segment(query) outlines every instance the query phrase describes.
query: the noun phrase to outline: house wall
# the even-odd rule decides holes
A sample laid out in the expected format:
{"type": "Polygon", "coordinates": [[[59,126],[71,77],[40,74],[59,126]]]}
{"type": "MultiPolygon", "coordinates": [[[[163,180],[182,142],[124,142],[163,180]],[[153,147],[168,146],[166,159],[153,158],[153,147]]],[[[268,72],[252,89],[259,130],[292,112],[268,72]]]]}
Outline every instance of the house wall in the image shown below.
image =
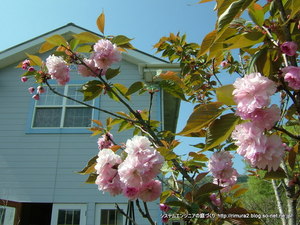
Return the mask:
{"type": "MultiPolygon", "coordinates": [[[[40,134],[26,133],[26,122],[31,115],[29,113],[33,104],[30,94],[28,94],[27,89],[30,85],[31,81],[24,83],[20,82],[21,69],[15,69],[15,64],[0,70],[0,101],[1,105],[0,110],[0,199],[4,199],[19,202],[75,203],[83,203],[87,204],[87,225],[94,225],[94,210],[97,203],[110,203],[119,202],[126,203],[128,200],[121,196],[113,197],[98,191],[96,185],[83,183],[87,177],[75,173],[84,167],[89,159],[98,153],[97,144],[97,137],[92,137],[88,134],[40,134]]],[[[113,80],[126,86],[142,78],[138,71],[138,66],[123,60],[119,65],[115,65],[121,67],[121,74],[113,80]]],[[[116,111],[128,111],[105,95],[100,101],[100,107],[107,110],[116,111]]],[[[142,96],[134,96],[131,104],[137,109],[147,109],[149,106],[149,97],[147,94],[142,96]]],[[[154,99],[152,117],[155,119],[160,119],[160,99],[158,94],[154,99]]],[[[113,134],[116,142],[125,142],[128,138],[132,137],[132,131],[113,134]]],[[[159,222],[159,213],[157,203],[150,204],[150,209],[154,216],[159,222]]],[[[107,115],[100,113],[98,118],[104,122],[107,115]]],[[[82,80],[82,77],[77,77],[78,79],[82,80]]],[[[149,224],[146,222],[138,224],[149,224]]],[[[136,215],[140,214],[136,210],[136,215]]],[[[141,217],[137,221],[142,221],[141,217]]]]}

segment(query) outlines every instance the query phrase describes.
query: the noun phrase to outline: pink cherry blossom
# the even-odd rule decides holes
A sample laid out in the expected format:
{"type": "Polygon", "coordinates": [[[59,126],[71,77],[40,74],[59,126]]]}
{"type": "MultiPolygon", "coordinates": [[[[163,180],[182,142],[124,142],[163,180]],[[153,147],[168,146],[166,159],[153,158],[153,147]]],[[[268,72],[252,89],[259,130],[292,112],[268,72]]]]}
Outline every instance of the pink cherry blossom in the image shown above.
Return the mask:
{"type": "Polygon", "coordinates": [[[282,71],[284,76],[284,80],[289,84],[287,85],[295,90],[299,90],[300,88],[300,68],[298,67],[293,66],[289,66],[282,69],[282,71]]]}
{"type": "Polygon", "coordinates": [[[98,189],[103,191],[107,191],[114,195],[120,194],[122,191],[120,179],[118,174],[117,167],[122,161],[120,156],[116,154],[110,149],[104,149],[99,151],[98,158],[97,157],[95,168],[98,175],[95,183],[98,185],[98,189]]]}
{"type": "Polygon", "coordinates": [[[229,65],[228,61],[222,61],[220,65],[224,68],[225,68],[229,65]]]}
{"type": "Polygon", "coordinates": [[[27,69],[30,65],[30,61],[31,60],[27,59],[23,61],[22,64],[22,68],[23,70],[27,70],[27,69]]]}
{"type": "Polygon", "coordinates": [[[32,98],[36,100],[39,100],[40,98],[39,94],[35,94],[37,95],[33,95],[32,98]]]}
{"type": "Polygon", "coordinates": [[[251,119],[253,123],[253,126],[255,126],[259,128],[264,129],[270,130],[275,124],[276,122],[280,120],[280,116],[281,112],[278,106],[274,104],[269,108],[261,109],[257,109],[252,113],[249,115],[249,119],[251,119]]]}
{"type": "Polygon", "coordinates": [[[260,169],[268,169],[268,171],[274,170],[275,171],[278,169],[283,157],[285,149],[280,137],[276,135],[272,135],[267,138],[267,141],[265,147],[265,152],[263,153],[259,153],[253,157],[255,157],[255,163],[253,159],[252,161],[252,165],[255,166],[260,169]]]}
{"type": "Polygon", "coordinates": [[[132,187],[127,186],[123,187],[123,195],[129,199],[132,200],[136,200],[138,197],[140,189],[136,187],[132,187]]]}
{"type": "Polygon", "coordinates": [[[258,150],[256,151],[264,151],[264,145],[266,137],[263,134],[263,130],[255,125],[254,123],[250,122],[245,122],[247,123],[243,123],[236,126],[234,131],[232,133],[232,137],[235,141],[235,144],[238,146],[237,153],[241,155],[241,156],[245,156],[249,151],[251,152],[253,148],[258,150]]]}
{"type": "Polygon", "coordinates": [[[33,94],[35,90],[35,88],[33,87],[29,87],[28,90],[30,94],[33,94]]]}
{"type": "Polygon", "coordinates": [[[135,154],[142,150],[151,149],[149,150],[154,150],[154,149],[151,145],[151,143],[148,138],[144,136],[139,136],[137,135],[132,138],[133,139],[128,139],[126,143],[126,147],[125,151],[129,154],[135,154]]]}
{"type": "Polygon", "coordinates": [[[59,85],[65,85],[70,80],[70,76],[69,74],[70,70],[66,62],[61,56],[50,55],[46,60],[46,66],[48,69],[48,73],[50,74],[52,79],[56,79],[59,85]]]}
{"type": "Polygon", "coordinates": [[[111,66],[112,64],[121,60],[121,54],[116,45],[111,43],[109,40],[101,39],[94,45],[94,54],[92,54],[92,58],[94,61],[97,68],[105,70],[111,66]]]}
{"type": "Polygon", "coordinates": [[[29,79],[25,76],[21,77],[21,79],[22,82],[27,82],[28,80],[29,79]]]}
{"type": "Polygon", "coordinates": [[[160,197],[161,191],[162,193],[162,186],[160,181],[156,180],[151,180],[151,181],[147,183],[142,186],[139,194],[139,198],[143,201],[146,202],[153,201],[160,197]]]}
{"type": "Polygon", "coordinates": [[[167,212],[171,209],[170,206],[166,205],[168,204],[161,203],[160,205],[159,203],[159,207],[161,211],[166,212],[167,212]]]}
{"type": "Polygon", "coordinates": [[[112,139],[113,141],[113,135],[111,133],[107,132],[106,134],[102,135],[102,137],[98,139],[98,142],[97,140],[99,150],[106,148],[111,148],[109,147],[113,146],[112,139]]]}
{"type": "Polygon", "coordinates": [[[147,137],[139,136],[135,136],[126,142],[126,147],[125,152],[129,153],[124,161],[119,168],[120,180],[126,184],[130,184],[134,183],[135,186],[140,186],[144,183],[152,179],[159,173],[164,161],[164,159],[159,152],[152,147],[150,142],[147,137]]]}
{"type": "Polygon", "coordinates": [[[287,41],[289,42],[284,42],[280,47],[281,51],[287,55],[290,56],[294,56],[296,54],[297,48],[298,48],[297,43],[296,43],[292,41],[287,41]]]}
{"type": "Polygon", "coordinates": [[[87,58],[83,59],[83,63],[84,61],[85,65],[78,65],[78,70],[79,74],[80,74],[85,77],[89,77],[90,76],[95,77],[100,73],[100,69],[95,66],[95,61],[92,59],[85,59],[87,58]],[[89,68],[86,67],[88,66],[89,68]]]}
{"type": "Polygon", "coordinates": [[[237,104],[237,109],[236,113],[244,119],[245,118],[256,109],[265,107],[270,104],[270,96],[274,94],[276,90],[276,85],[274,82],[258,73],[252,73],[242,78],[238,78],[233,84],[235,88],[233,92],[234,99],[237,104]]]}
{"type": "Polygon", "coordinates": [[[211,157],[208,163],[208,168],[212,174],[214,178],[219,179],[229,179],[232,175],[232,164],[233,166],[232,159],[233,157],[229,152],[225,151],[221,151],[219,152],[215,152],[211,157]]]}

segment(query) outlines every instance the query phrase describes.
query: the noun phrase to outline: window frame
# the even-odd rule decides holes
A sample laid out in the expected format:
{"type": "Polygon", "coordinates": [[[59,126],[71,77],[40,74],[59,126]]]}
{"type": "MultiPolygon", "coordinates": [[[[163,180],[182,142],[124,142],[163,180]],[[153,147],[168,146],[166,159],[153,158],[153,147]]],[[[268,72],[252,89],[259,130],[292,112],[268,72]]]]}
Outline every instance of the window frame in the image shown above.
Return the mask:
{"type": "MultiPolygon", "coordinates": [[[[114,204],[107,204],[97,203],[95,209],[95,225],[100,225],[101,219],[101,210],[117,210],[114,204]]],[[[127,208],[127,203],[118,203],[118,205],[125,213],[127,208]]],[[[123,215],[123,218],[122,225],[125,225],[126,219],[123,215]]]]}
{"type": "MultiPolygon", "coordinates": [[[[56,108],[54,107],[59,108],[58,107],[62,109],[62,113],[61,118],[60,127],[33,127],[34,120],[35,118],[35,114],[36,108],[47,108],[47,106],[41,106],[38,105],[36,100],[32,99],[30,105],[28,118],[26,124],[26,133],[30,134],[31,133],[35,134],[36,133],[90,133],[92,132],[87,129],[90,127],[63,127],[64,120],[65,114],[65,110],[68,108],[76,108],[76,107],[80,108],[85,106],[77,105],[66,105],[68,99],[61,97],[62,99],[62,104],[60,105],[51,105],[51,107],[56,108]]],[[[66,91],[66,87],[67,89],[71,86],[80,86],[85,83],[88,81],[73,81],[64,86],[60,86],[65,88],[64,89],[64,94],[66,91]]],[[[99,111],[94,109],[92,109],[92,111],[91,124],[93,119],[98,119],[99,117],[99,111]]],[[[100,98],[98,97],[93,100],[93,106],[99,107],[100,103],[100,98]]],[[[50,85],[56,86],[61,87],[53,81],[49,81],[50,85]]]]}
{"type": "MultiPolygon", "coordinates": [[[[14,207],[2,205],[0,205],[0,208],[3,209],[4,209],[4,218],[0,218],[3,219],[3,225],[9,225],[14,224],[14,222],[16,214],[16,208],[14,207]]],[[[2,222],[1,220],[0,223],[2,222]]]]}
{"type": "Polygon", "coordinates": [[[52,208],[51,223],[49,224],[53,225],[57,225],[58,220],[58,216],[59,210],[80,210],[80,225],[86,225],[87,216],[86,218],[87,205],[85,204],[53,204],[52,208]]]}

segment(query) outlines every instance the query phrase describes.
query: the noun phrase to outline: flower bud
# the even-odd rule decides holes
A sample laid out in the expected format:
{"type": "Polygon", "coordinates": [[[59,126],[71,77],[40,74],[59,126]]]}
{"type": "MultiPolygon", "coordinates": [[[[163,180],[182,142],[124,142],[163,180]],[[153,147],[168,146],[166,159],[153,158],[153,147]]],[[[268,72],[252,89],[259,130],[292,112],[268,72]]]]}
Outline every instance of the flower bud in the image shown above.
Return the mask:
{"type": "Polygon", "coordinates": [[[35,71],[34,67],[29,67],[28,70],[29,71],[31,72],[35,71]]]}
{"type": "Polygon", "coordinates": [[[284,42],[280,47],[281,51],[287,55],[290,56],[294,56],[296,53],[298,47],[296,43],[292,41],[287,41],[289,42],[284,42]]]}
{"type": "Polygon", "coordinates": [[[38,86],[37,88],[37,92],[40,94],[45,93],[45,89],[41,86],[38,86]]]}
{"type": "Polygon", "coordinates": [[[27,77],[23,76],[22,78],[21,76],[21,81],[24,82],[25,82],[29,79],[27,77]]]}
{"type": "Polygon", "coordinates": [[[168,212],[171,208],[166,204],[162,203],[160,205],[159,203],[160,210],[164,212],[168,212]]]}
{"type": "Polygon", "coordinates": [[[35,89],[34,87],[29,87],[31,88],[28,88],[29,93],[32,94],[34,93],[35,89]]]}
{"type": "Polygon", "coordinates": [[[39,94],[35,94],[37,95],[33,95],[32,98],[36,100],[39,100],[40,98],[39,94]]]}

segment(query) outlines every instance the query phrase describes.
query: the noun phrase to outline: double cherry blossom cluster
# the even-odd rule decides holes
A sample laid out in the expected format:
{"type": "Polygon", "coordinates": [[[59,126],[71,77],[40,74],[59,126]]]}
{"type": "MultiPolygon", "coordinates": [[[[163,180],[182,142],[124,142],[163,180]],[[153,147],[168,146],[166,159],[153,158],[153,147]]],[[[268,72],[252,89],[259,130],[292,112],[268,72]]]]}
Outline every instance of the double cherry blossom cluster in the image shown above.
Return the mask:
{"type": "MultiPolygon", "coordinates": [[[[93,52],[89,58],[85,58],[79,63],[78,68],[78,73],[85,77],[89,76],[93,76],[95,77],[101,73],[103,76],[107,70],[112,64],[121,60],[121,53],[116,45],[110,41],[105,39],[100,39],[93,47],[93,52]]],[[[47,78],[56,80],[59,85],[66,85],[70,80],[70,69],[69,65],[62,56],[50,55],[46,60],[45,64],[47,72],[45,74],[47,78]]],[[[22,68],[31,72],[35,71],[34,67],[30,66],[30,60],[27,59],[22,62],[22,68]]],[[[39,100],[39,94],[43,93],[44,89],[40,85],[37,89],[37,93],[32,97],[36,100],[39,100]]],[[[21,79],[22,82],[26,82],[29,78],[24,75],[21,79]]],[[[32,94],[34,93],[35,89],[31,86],[28,90],[32,94]]]]}
{"type": "Polygon", "coordinates": [[[233,165],[232,158],[234,157],[227,151],[225,151],[221,150],[223,151],[216,152],[212,155],[208,163],[208,168],[212,174],[214,178],[214,183],[215,183],[221,186],[226,187],[230,186],[236,183],[238,174],[236,170],[232,167],[233,165]]]}
{"type": "Polygon", "coordinates": [[[284,154],[285,149],[280,137],[276,135],[268,135],[267,131],[271,129],[280,118],[280,110],[276,104],[269,107],[270,103],[270,98],[276,91],[276,84],[271,80],[263,76],[259,73],[252,73],[242,78],[238,78],[233,85],[235,88],[233,92],[234,99],[237,104],[236,114],[240,116],[244,120],[249,120],[249,121],[236,126],[232,134],[233,139],[235,140],[235,144],[238,146],[237,153],[244,157],[247,162],[252,166],[260,169],[277,170],[284,154]]]}
{"type": "MultiPolygon", "coordinates": [[[[284,68],[283,67],[282,71],[284,78],[285,82],[287,82],[289,87],[290,87],[295,90],[300,90],[300,68],[295,66],[288,66],[284,68]]],[[[292,41],[288,41],[290,42],[284,42],[280,47],[282,52],[287,55],[290,56],[294,56],[297,54],[298,44],[292,41]]]]}
{"type": "MultiPolygon", "coordinates": [[[[129,199],[134,200],[138,198],[146,202],[153,201],[157,199],[160,195],[162,190],[161,182],[155,179],[155,178],[159,173],[164,161],[164,160],[160,153],[153,148],[150,141],[145,136],[135,136],[131,139],[127,140],[125,151],[127,153],[127,157],[123,160],[120,156],[108,148],[102,148],[99,152],[95,168],[98,175],[95,183],[98,185],[98,189],[102,191],[107,192],[114,196],[120,194],[122,194],[129,199]]],[[[102,138],[98,140],[98,147],[109,145],[108,141],[102,138]]]]}

